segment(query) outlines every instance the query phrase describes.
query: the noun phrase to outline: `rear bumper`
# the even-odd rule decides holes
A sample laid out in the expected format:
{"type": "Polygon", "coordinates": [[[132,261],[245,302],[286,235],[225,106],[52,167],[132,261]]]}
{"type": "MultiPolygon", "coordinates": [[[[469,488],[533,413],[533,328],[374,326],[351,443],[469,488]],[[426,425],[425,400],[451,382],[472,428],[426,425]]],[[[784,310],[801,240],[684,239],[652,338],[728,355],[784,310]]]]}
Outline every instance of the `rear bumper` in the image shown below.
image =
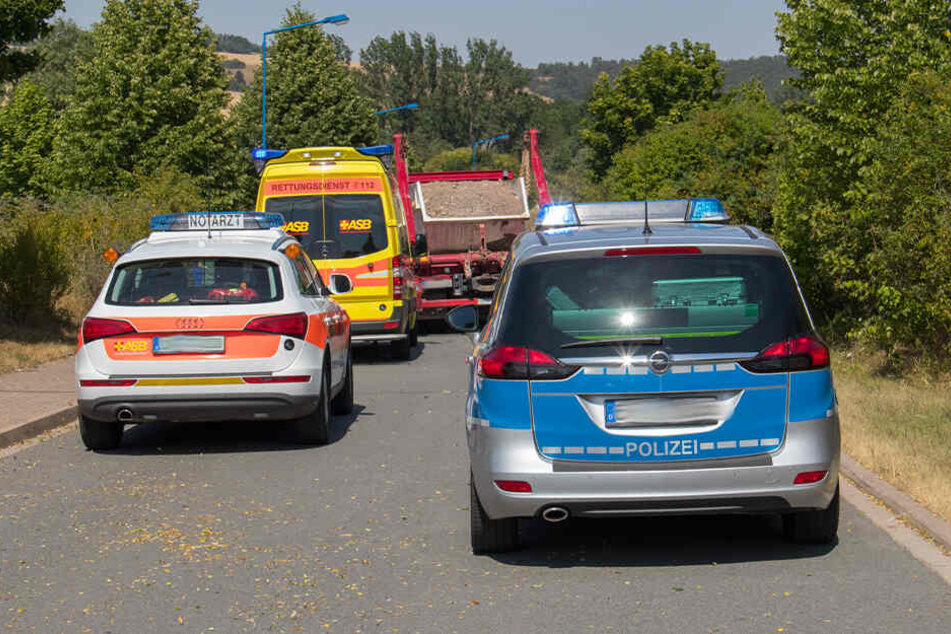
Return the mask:
{"type": "Polygon", "coordinates": [[[319,398],[315,395],[295,395],[276,393],[261,393],[226,396],[220,394],[190,394],[186,396],[131,395],[122,397],[112,396],[93,399],[79,399],[78,404],[81,415],[87,418],[100,421],[116,421],[120,411],[129,410],[132,417],[124,422],[139,423],[157,421],[180,422],[235,421],[267,421],[290,420],[308,415],[316,411],[319,398]]]}
{"type": "Polygon", "coordinates": [[[716,460],[648,465],[618,463],[595,465],[588,463],[546,459],[538,453],[532,430],[513,430],[470,425],[468,431],[470,458],[475,486],[487,514],[494,519],[509,517],[536,517],[549,506],[566,507],[573,515],[590,517],[709,513],[761,513],[826,508],[832,500],[838,481],[840,442],[838,418],[833,417],[788,424],[786,440],[779,450],[759,456],[757,460],[716,460]],[[523,480],[532,484],[531,494],[504,493],[493,483],[497,480],[523,480]],[[826,470],[830,473],[819,483],[808,485],[792,485],[798,472],[826,470]]]}
{"type": "Polygon", "coordinates": [[[367,320],[351,321],[351,340],[355,343],[364,343],[398,341],[408,337],[409,329],[409,313],[404,306],[394,306],[392,313],[387,320],[367,320]],[[394,322],[398,325],[393,326],[394,322]],[[389,323],[390,327],[386,328],[389,323]]]}

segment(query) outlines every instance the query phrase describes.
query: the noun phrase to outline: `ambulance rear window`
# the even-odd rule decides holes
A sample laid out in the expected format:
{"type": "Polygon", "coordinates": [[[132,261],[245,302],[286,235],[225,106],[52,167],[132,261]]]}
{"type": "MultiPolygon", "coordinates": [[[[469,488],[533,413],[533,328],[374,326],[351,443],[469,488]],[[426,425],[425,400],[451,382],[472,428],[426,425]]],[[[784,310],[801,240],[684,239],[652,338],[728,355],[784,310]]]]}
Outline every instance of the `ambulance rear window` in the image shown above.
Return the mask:
{"type": "Polygon", "coordinates": [[[279,270],[275,263],[257,260],[212,257],[208,258],[178,258],[133,262],[120,267],[116,271],[106,297],[106,304],[131,306],[135,305],[246,304],[280,301],[283,295],[279,270]]]}
{"type": "Polygon", "coordinates": [[[282,214],[286,220],[285,231],[298,239],[309,254],[315,259],[332,259],[360,257],[382,251],[388,247],[387,230],[382,197],[377,194],[335,194],[281,197],[271,198],[266,201],[266,211],[282,214]]]}

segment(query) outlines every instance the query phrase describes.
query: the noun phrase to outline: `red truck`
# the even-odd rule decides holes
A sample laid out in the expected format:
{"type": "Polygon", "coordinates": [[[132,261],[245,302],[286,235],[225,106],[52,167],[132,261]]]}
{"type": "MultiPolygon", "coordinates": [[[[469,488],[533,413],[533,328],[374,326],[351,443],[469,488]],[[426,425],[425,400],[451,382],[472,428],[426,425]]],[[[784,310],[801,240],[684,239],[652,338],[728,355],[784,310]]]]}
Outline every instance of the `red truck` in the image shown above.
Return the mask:
{"type": "MultiPolygon", "coordinates": [[[[507,170],[408,173],[403,152],[403,137],[396,135],[397,179],[405,210],[413,209],[412,215],[416,270],[420,283],[419,320],[440,320],[451,309],[464,304],[488,308],[512,243],[517,235],[525,231],[531,216],[526,179],[507,170]]],[[[537,144],[537,131],[531,130],[525,134],[525,151],[529,170],[537,188],[539,204],[547,204],[551,202],[537,144]]]]}

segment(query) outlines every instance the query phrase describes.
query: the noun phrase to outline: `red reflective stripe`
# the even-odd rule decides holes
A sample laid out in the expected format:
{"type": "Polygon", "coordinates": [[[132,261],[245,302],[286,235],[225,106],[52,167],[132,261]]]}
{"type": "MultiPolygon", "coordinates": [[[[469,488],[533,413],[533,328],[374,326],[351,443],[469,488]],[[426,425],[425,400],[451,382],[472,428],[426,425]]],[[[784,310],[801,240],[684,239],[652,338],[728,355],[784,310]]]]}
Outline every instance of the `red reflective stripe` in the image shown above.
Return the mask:
{"type": "Polygon", "coordinates": [[[794,485],[809,484],[817,483],[825,478],[828,472],[829,471],[812,471],[808,472],[804,472],[797,474],[794,480],[794,485]]]}
{"type": "Polygon", "coordinates": [[[252,384],[266,384],[289,383],[304,383],[309,382],[311,377],[308,375],[292,375],[288,376],[273,376],[251,377],[244,377],[245,383],[252,384]]]}
{"type": "Polygon", "coordinates": [[[522,481],[496,480],[495,483],[497,487],[506,492],[519,493],[532,493],[532,488],[529,482],[522,481]]]}
{"type": "Polygon", "coordinates": [[[105,379],[101,380],[80,380],[80,387],[124,387],[133,386],[137,383],[136,379],[105,379]]]}

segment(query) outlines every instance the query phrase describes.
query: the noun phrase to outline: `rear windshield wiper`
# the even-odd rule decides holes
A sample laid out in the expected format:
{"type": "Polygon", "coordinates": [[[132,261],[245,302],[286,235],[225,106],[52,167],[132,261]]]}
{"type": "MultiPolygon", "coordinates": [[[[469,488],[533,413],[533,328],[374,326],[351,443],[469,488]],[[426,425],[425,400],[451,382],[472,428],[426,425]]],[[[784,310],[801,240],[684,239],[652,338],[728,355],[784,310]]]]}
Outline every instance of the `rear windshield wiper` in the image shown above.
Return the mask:
{"type": "Polygon", "coordinates": [[[628,338],[619,338],[603,339],[584,341],[578,341],[564,344],[559,347],[564,349],[589,347],[612,346],[623,344],[652,345],[662,345],[664,340],[660,337],[630,337],[628,338]]]}
{"type": "Polygon", "coordinates": [[[217,299],[208,299],[194,298],[189,300],[189,304],[194,305],[220,305],[236,303],[249,303],[250,300],[241,298],[217,299]]]}

